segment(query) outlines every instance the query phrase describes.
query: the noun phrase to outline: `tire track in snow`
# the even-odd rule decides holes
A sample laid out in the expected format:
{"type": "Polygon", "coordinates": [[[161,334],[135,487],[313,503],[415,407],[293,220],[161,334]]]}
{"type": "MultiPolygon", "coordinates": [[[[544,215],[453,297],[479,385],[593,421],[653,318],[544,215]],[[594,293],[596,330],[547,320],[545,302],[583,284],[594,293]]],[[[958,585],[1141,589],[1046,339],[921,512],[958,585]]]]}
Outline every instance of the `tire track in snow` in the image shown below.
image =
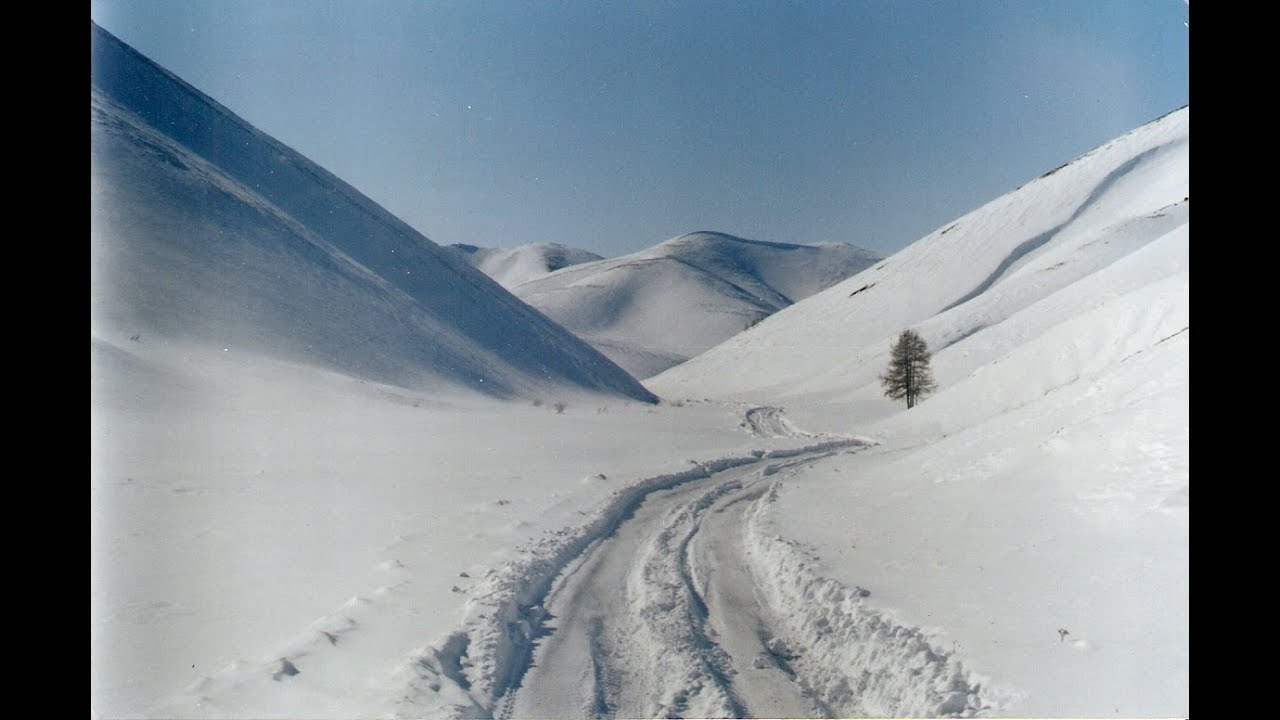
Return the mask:
{"type": "Polygon", "coordinates": [[[710,716],[743,716],[741,704],[734,698],[726,675],[727,659],[718,655],[702,629],[705,611],[679,559],[710,499],[738,485],[731,481],[707,491],[707,483],[699,482],[653,493],[618,531],[591,549],[578,567],[564,574],[545,603],[555,630],[539,647],[519,689],[503,696],[505,716],[511,717],[710,716]]]}
{"type": "Polygon", "coordinates": [[[751,503],[770,488],[769,476],[782,469],[809,463],[835,452],[826,448],[785,461],[735,468],[683,487],[653,493],[617,533],[593,548],[584,563],[593,569],[567,572],[546,605],[560,628],[537,652],[522,684],[504,697],[504,717],[684,717],[812,716],[830,714],[819,701],[808,696],[784,661],[769,649],[774,633],[762,614],[747,572],[707,573],[707,566],[741,566],[746,559],[740,547],[741,529],[751,503]],[[703,542],[708,527],[713,537],[703,542]],[[584,635],[578,628],[593,627],[584,635]]]}
{"type": "MultiPolygon", "coordinates": [[[[758,616],[748,611],[746,623],[715,623],[702,586],[712,589],[715,609],[724,609],[726,597],[740,609],[757,607],[748,582],[722,588],[721,576],[696,578],[693,546],[715,508],[758,497],[768,488],[765,480],[776,465],[729,470],[720,477],[653,494],[622,529],[591,551],[591,572],[572,571],[554,591],[547,605],[559,628],[539,650],[521,686],[504,698],[504,712],[513,717],[617,716],[630,717],[747,717],[755,715],[742,690],[760,705],[790,716],[813,716],[815,703],[804,700],[802,691],[776,665],[749,667],[764,648],[758,616]],[[762,692],[740,687],[734,680],[746,667],[753,682],[772,674],[767,690],[789,696],[789,702],[772,701],[762,692]],[[749,650],[734,652],[721,646],[721,639],[729,630],[740,636],[731,646],[749,650]]],[[[746,512],[741,508],[733,519],[727,527],[737,527],[746,512]]],[[[722,577],[737,582],[739,577],[727,574],[722,577]]]]}
{"type": "Polygon", "coordinates": [[[521,549],[520,557],[489,573],[473,588],[460,628],[408,658],[398,670],[404,686],[398,712],[406,716],[447,715],[458,717],[492,717],[509,709],[505,696],[520,684],[531,664],[534,644],[550,630],[544,606],[563,571],[571,567],[582,573],[588,551],[598,543],[609,542],[651,494],[747,466],[765,468],[770,461],[873,444],[860,438],[840,438],[791,449],[755,451],[746,456],[722,458],[697,464],[689,470],[654,476],[613,492],[585,524],[560,530],[521,549]],[[467,685],[463,687],[440,670],[445,665],[458,668],[467,685]],[[449,637],[465,636],[467,642],[446,643],[449,637]]]}
{"type": "Polygon", "coordinates": [[[732,657],[715,642],[708,631],[709,609],[695,584],[689,558],[689,544],[700,530],[707,511],[721,498],[741,490],[745,481],[731,480],[718,485],[687,505],[673,507],[667,514],[670,522],[648,547],[648,552],[644,557],[644,584],[639,594],[661,588],[656,606],[661,614],[648,618],[653,641],[648,647],[659,650],[656,664],[664,671],[671,666],[671,650],[677,647],[686,664],[685,674],[674,683],[674,693],[682,702],[668,702],[657,713],[667,717],[690,712],[699,717],[721,716],[746,717],[748,713],[732,682],[732,657]],[[708,690],[708,703],[700,708],[690,704],[704,689],[708,690]],[[678,608],[678,614],[663,611],[671,607],[678,608]]]}
{"type": "Polygon", "coordinates": [[[762,581],[747,563],[743,546],[743,523],[747,513],[772,484],[763,480],[778,467],[772,465],[761,471],[761,478],[720,500],[705,514],[683,558],[687,574],[691,577],[707,608],[704,619],[708,631],[731,660],[736,695],[745,707],[739,717],[818,717],[833,715],[805,690],[789,667],[785,653],[775,652],[776,624],[756,589],[762,581]]]}

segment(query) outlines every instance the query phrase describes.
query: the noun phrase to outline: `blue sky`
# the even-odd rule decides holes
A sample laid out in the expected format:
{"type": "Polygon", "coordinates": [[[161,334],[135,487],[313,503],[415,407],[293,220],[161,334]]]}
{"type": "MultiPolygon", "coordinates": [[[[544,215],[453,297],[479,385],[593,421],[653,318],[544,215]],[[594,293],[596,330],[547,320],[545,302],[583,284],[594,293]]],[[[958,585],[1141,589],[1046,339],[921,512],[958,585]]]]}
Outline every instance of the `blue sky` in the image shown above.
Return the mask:
{"type": "Polygon", "coordinates": [[[1188,103],[1188,7],[1180,0],[958,0],[637,2],[478,0],[444,2],[275,0],[94,0],[90,13],[98,24],[268,133],[332,171],[437,242],[506,247],[533,242],[560,242],[612,256],[633,252],[684,232],[715,229],[758,240],[805,243],[848,242],[888,255],[951,220],[1118,135],[1188,103]]]}

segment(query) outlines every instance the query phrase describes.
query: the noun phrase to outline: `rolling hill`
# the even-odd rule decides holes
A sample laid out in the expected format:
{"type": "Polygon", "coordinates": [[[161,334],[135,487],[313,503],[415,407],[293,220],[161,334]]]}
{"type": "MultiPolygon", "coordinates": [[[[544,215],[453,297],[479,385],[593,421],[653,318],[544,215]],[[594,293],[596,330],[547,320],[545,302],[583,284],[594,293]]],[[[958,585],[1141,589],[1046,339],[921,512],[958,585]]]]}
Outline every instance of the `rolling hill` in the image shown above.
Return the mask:
{"type": "Polygon", "coordinates": [[[847,244],[802,245],[748,240],[719,232],[693,232],[673,238],[643,251],[616,258],[574,265],[515,287],[516,295],[592,344],[637,377],[645,378],[687,360],[776,312],[873,264],[879,256],[847,244]]]}
{"type": "Polygon", "coordinates": [[[510,248],[491,248],[460,244],[452,244],[444,247],[462,255],[467,261],[503,286],[510,289],[568,266],[604,259],[599,255],[582,249],[569,247],[558,243],[536,243],[510,248]]]}

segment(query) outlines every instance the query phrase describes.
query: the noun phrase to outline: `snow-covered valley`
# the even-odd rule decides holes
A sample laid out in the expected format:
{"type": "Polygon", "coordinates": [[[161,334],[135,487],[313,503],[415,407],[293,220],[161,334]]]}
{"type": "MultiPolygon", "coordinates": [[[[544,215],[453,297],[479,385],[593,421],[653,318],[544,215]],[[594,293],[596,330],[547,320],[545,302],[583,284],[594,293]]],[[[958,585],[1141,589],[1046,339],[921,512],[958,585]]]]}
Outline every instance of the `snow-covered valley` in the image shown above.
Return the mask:
{"type": "Polygon", "coordinates": [[[1179,109],[1029,182],[880,261],[850,246],[811,249],[696,232],[627,258],[596,259],[560,245],[461,255],[416,233],[361,194],[95,27],[91,173],[91,702],[98,718],[1185,716],[1189,698],[1189,109],[1179,109]],[[885,398],[879,382],[894,336],[910,326],[928,340],[939,391],[910,410],[885,398]],[[573,335],[557,312],[599,332],[573,335]]]}

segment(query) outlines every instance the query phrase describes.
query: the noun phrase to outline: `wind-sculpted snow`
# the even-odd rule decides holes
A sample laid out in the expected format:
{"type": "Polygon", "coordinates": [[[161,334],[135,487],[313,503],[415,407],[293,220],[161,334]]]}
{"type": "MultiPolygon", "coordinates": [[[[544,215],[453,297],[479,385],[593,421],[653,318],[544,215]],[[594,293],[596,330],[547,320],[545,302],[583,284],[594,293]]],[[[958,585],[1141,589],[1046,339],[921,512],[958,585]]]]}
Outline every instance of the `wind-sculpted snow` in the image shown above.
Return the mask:
{"type": "Polygon", "coordinates": [[[338,178],[266,134],[92,24],[91,125],[92,331],[113,342],[196,342],[212,352],[256,352],[333,369],[359,377],[420,389],[454,385],[498,397],[523,396],[560,386],[653,401],[657,399],[603,355],[523,303],[453,253],[445,251],[338,178]]]}
{"type": "Polygon", "coordinates": [[[1094,187],[1090,193],[1069,217],[1061,223],[1018,245],[1004,258],[992,273],[975,288],[946,307],[944,311],[962,305],[985,292],[993,285],[1012,267],[1025,256],[1038,249],[1077,219],[1115,183],[1131,172],[1149,157],[1165,148],[1158,145],[1143,152],[1111,171],[1094,187]]]}

